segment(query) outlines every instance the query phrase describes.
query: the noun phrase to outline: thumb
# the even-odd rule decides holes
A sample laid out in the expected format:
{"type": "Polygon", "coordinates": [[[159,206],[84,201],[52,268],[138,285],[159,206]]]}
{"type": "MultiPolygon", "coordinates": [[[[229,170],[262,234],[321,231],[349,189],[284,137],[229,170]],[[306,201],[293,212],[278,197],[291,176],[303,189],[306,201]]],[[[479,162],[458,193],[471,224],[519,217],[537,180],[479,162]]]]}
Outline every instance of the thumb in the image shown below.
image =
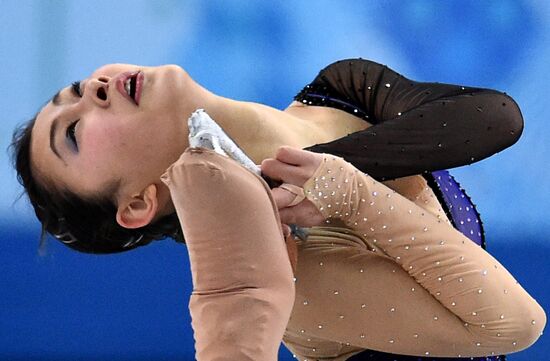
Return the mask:
{"type": "Polygon", "coordinates": [[[281,225],[282,227],[282,231],[285,238],[289,236],[291,232],[291,228],[286,224],[282,223],[281,225]]]}

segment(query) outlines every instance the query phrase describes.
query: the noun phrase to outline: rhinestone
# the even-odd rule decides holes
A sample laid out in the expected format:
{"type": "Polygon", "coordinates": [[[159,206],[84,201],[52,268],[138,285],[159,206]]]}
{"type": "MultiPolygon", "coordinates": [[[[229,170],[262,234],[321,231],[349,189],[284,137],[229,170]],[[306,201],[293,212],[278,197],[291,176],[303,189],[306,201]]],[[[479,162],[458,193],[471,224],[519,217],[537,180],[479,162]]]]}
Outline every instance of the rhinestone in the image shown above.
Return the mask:
{"type": "Polygon", "coordinates": [[[429,247],[427,246],[423,249],[426,251],[428,251],[429,247]]]}
{"type": "Polygon", "coordinates": [[[456,306],[456,303],[454,302],[451,303],[452,306],[456,306]]]}
{"type": "Polygon", "coordinates": [[[366,304],[362,304],[361,307],[362,308],[366,308],[366,304]]]}
{"type": "Polygon", "coordinates": [[[308,305],[308,301],[306,299],[304,302],[303,300],[303,305],[308,305]]]}
{"type": "Polygon", "coordinates": [[[532,320],[531,323],[533,325],[535,325],[536,321],[534,320],[532,320]]]}
{"type": "Polygon", "coordinates": [[[413,336],[414,338],[418,338],[420,336],[418,334],[414,334],[413,336]]]}
{"type": "Polygon", "coordinates": [[[477,291],[479,295],[480,294],[482,293],[482,289],[480,289],[477,291]]]}
{"type": "Polygon", "coordinates": [[[487,275],[488,271],[487,270],[483,270],[482,272],[482,276],[483,274],[484,276],[487,275]]]}
{"type": "Polygon", "coordinates": [[[411,287],[411,291],[414,292],[415,290],[414,286],[412,289],[411,287]]]}
{"type": "Polygon", "coordinates": [[[515,340],[512,344],[515,346],[517,343],[515,340]]]}
{"type": "Polygon", "coordinates": [[[393,344],[394,342],[395,341],[391,339],[390,341],[389,339],[389,343],[393,344]]]}
{"type": "Polygon", "coordinates": [[[400,116],[403,114],[400,112],[398,112],[397,115],[400,116]]]}
{"type": "Polygon", "coordinates": [[[477,342],[476,345],[477,346],[481,346],[481,343],[477,342]]]}
{"type": "Polygon", "coordinates": [[[464,326],[467,327],[469,326],[469,323],[465,322],[467,323],[464,323],[464,326]]]}
{"type": "Polygon", "coordinates": [[[361,268],[359,272],[362,273],[365,271],[362,269],[361,268]]]}
{"type": "Polygon", "coordinates": [[[509,293],[508,292],[505,288],[504,293],[505,294],[509,293]]]}
{"type": "Polygon", "coordinates": [[[504,319],[504,315],[500,315],[499,319],[500,317],[500,319],[504,319]]]}
{"type": "Polygon", "coordinates": [[[334,290],[334,295],[338,295],[339,293],[340,292],[336,290],[335,292],[334,290]]]}
{"type": "Polygon", "coordinates": [[[318,328],[321,329],[324,327],[322,325],[318,325],[318,328]]]}
{"type": "Polygon", "coordinates": [[[497,333],[496,335],[497,337],[501,337],[501,333],[497,333]]]}
{"type": "Polygon", "coordinates": [[[305,333],[305,330],[303,329],[300,330],[301,333],[305,333]]]}
{"type": "Polygon", "coordinates": [[[411,247],[407,245],[408,246],[405,246],[406,251],[407,250],[411,247]]]}
{"type": "Polygon", "coordinates": [[[463,278],[459,278],[458,280],[459,282],[463,282],[463,278]]]}
{"type": "Polygon", "coordinates": [[[438,277],[438,279],[437,277],[438,281],[442,281],[442,277],[438,277]]]}
{"type": "Polygon", "coordinates": [[[425,351],[425,355],[429,355],[429,354],[428,350],[426,353],[425,351]]]}
{"type": "Polygon", "coordinates": [[[319,261],[319,265],[322,266],[325,264],[321,261],[320,263],[319,261]]]}
{"type": "Polygon", "coordinates": [[[395,312],[395,308],[393,306],[390,310],[390,312],[395,312]]]}
{"type": "Polygon", "coordinates": [[[474,311],[473,313],[472,311],[472,315],[476,316],[477,314],[478,313],[474,311]]]}
{"type": "Polygon", "coordinates": [[[444,245],[445,243],[444,239],[443,241],[442,239],[439,243],[440,245],[444,245]]]}
{"type": "Polygon", "coordinates": [[[427,226],[426,228],[425,226],[423,229],[424,232],[427,232],[428,230],[427,226]]]}
{"type": "Polygon", "coordinates": [[[391,84],[390,83],[386,83],[385,86],[386,88],[390,88],[391,84]]]}
{"type": "Polygon", "coordinates": [[[362,334],[361,333],[360,338],[365,338],[365,336],[366,335],[362,334]]]}
{"type": "Polygon", "coordinates": [[[377,192],[375,191],[373,191],[372,194],[373,196],[377,196],[377,192]]]}
{"type": "Polygon", "coordinates": [[[344,315],[340,315],[339,317],[340,319],[344,319],[344,315]]]}
{"type": "Polygon", "coordinates": [[[438,320],[438,316],[434,316],[434,320],[438,320]]]}
{"type": "Polygon", "coordinates": [[[485,328],[486,327],[485,324],[481,324],[481,328],[485,328]]]}

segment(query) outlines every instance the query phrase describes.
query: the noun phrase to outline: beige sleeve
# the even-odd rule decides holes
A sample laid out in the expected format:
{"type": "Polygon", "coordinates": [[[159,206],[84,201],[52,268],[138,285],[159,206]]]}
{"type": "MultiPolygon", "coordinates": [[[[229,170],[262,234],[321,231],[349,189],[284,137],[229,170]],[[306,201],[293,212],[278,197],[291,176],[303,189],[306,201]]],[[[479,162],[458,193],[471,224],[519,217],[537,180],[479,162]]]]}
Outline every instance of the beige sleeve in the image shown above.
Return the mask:
{"type": "Polygon", "coordinates": [[[277,209],[268,186],[262,178],[247,170],[232,159],[203,148],[188,148],[177,162],[173,164],[161,178],[168,187],[181,224],[188,249],[192,273],[193,289],[189,305],[194,333],[197,360],[276,360],[279,347],[294,303],[294,284],[291,266],[284,241],[277,209]]]}
{"type": "MultiPolygon", "coordinates": [[[[420,286],[436,301],[432,306],[427,303],[414,303],[402,304],[400,324],[418,324],[417,313],[421,313],[423,307],[430,307],[431,320],[420,326],[422,335],[433,335],[420,340],[405,341],[381,338],[375,335],[359,339],[354,345],[377,350],[397,350],[402,354],[425,356],[481,356],[511,353],[527,348],[538,339],[546,323],[546,316],[543,309],[496,259],[447,223],[357,169],[342,159],[325,153],[324,160],[313,175],[303,186],[307,198],[314,203],[327,219],[329,224],[343,222],[360,236],[365,245],[359,247],[362,253],[382,252],[405,271],[411,281],[403,285],[409,289],[420,286]],[[444,338],[437,335],[453,335],[444,338]]],[[[388,314],[371,315],[370,322],[374,322],[376,317],[391,323],[392,308],[388,314]]],[[[388,285],[378,287],[392,287],[395,291],[400,285],[388,285]]],[[[319,331],[319,337],[333,339],[319,331]]],[[[353,260],[362,258],[358,254],[353,260]]]]}

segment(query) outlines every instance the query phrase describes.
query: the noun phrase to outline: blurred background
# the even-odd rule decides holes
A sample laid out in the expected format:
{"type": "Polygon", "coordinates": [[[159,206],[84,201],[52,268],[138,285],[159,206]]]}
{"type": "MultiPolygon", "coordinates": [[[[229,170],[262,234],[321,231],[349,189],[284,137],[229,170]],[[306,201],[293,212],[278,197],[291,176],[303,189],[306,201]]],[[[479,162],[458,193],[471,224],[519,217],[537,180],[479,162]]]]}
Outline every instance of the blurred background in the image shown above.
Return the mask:
{"type": "MultiPolygon", "coordinates": [[[[5,190],[0,202],[0,360],[193,360],[194,348],[187,304],[191,290],[191,276],[185,247],[170,241],[156,243],[125,254],[106,256],[89,256],[70,251],[50,239],[45,255],[38,254],[40,228],[25,196],[18,200],[20,193],[7,151],[14,127],[32,117],[58,89],[85,77],[104,63],[125,62],[146,65],[177,63],[210,90],[231,98],[261,102],[281,109],[326,65],[341,58],[362,57],[378,61],[415,80],[444,82],[492,88],[507,92],[520,104],[525,120],[525,133],[516,145],[484,161],[451,171],[472,197],[484,219],[489,252],[505,265],[528,292],[548,311],[550,307],[549,275],[550,187],[548,88],[550,81],[550,2],[499,0],[430,1],[426,0],[395,1],[207,1],[145,0],[96,1],[0,0],[0,148],[0,187],[5,190]]],[[[509,360],[550,360],[550,342],[545,334],[530,349],[508,356],[509,360]]],[[[292,360],[292,355],[281,346],[280,360],[292,360]]]]}

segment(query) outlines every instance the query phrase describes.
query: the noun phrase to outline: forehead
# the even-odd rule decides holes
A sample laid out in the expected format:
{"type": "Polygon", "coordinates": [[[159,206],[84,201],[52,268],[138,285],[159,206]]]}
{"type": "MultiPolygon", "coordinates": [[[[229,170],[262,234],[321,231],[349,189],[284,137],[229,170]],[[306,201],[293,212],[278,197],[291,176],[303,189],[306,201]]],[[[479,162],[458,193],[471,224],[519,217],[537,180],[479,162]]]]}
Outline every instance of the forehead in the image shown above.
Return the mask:
{"type": "Polygon", "coordinates": [[[30,152],[31,168],[37,170],[43,177],[50,178],[55,175],[57,169],[63,166],[63,162],[55,156],[49,145],[50,129],[53,121],[59,114],[60,110],[53,106],[52,102],[48,102],[37,114],[33,128],[31,132],[30,152]]]}

